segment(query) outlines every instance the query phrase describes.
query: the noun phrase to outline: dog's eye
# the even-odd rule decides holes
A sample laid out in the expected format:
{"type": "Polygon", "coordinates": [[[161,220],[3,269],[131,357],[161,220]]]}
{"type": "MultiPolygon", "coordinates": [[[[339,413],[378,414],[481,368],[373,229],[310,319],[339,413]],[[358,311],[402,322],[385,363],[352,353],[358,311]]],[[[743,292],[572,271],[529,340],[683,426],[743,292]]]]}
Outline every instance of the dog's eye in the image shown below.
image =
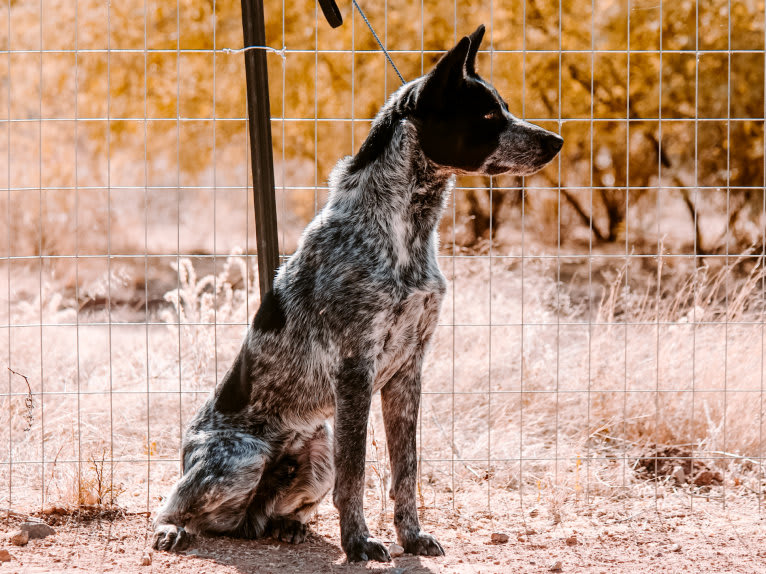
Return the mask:
{"type": "Polygon", "coordinates": [[[492,111],[485,113],[483,117],[486,120],[495,120],[500,118],[500,112],[497,110],[492,110],[492,111]]]}

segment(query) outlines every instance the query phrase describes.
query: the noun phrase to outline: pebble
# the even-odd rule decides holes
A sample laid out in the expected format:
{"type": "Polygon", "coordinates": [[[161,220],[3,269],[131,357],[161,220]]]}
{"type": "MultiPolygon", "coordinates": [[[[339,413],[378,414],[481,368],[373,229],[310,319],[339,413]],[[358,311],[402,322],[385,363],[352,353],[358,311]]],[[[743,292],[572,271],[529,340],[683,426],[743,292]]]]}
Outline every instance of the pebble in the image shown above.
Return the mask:
{"type": "Polygon", "coordinates": [[[529,516],[533,518],[538,516],[539,514],[539,509],[535,507],[529,510],[529,516]]]}
{"type": "Polygon", "coordinates": [[[509,535],[505,533],[496,532],[491,534],[491,542],[498,544],[506,544],[509,540],[509,535]]]}
{"type": "Polygon", "coordinates": [[[142,557],[141,560],[141,565],[144,566],[148,566],[152,564],[152,558],[150,554],[145,552],[142,557]]]}
{"type": "Polygon", "coordinates": [[[29,535],[26,531],[20,530],[15,532],[10,536],[10,540],[13,545],[20,546],[24,546],[28,543],[29,539],[29,535]]]}
{"type": "Polygon", "coordinates": [[[0,562],[9,562],[12,558],[10,554],[7,550],[3,549],[0,549],[0,562]]]}
{"type": "Polygon", "coordinates": [[[565,543],[566,541],[567,546],[576,546],[578,543],[577,535],[573,534],[572,535],[567,538],[566,537],[565,543]]]}
{"type": "Polygon", "coordinates": [[[390,556],[393,558],[402,556],[404,553],[404,548],[401,546],[397,544],[391,544],[388,549],[389,551],[390,556]]]}
{"type": "Polygon", "coordinates": [[[30,539],[41,539],[51,535],[55,534],[55,530],[44,522],[28,522],[23,523],[20,527],[21,530],[26,532],[30,539]]]}
{"type": "Polygon", "coordinates": [[[669,549],[672,552],[679,552],[681,551],[681,547],[679,544],[675,543],[671,545],[669,549]]]}
{"type": "Polygon", "coordinates": [[[686,483],[686,474],[682,466],[675,466],[672,472],[672,476],[675,480],[677,484],[681,485],[686,483]]]}
{"type": "Polygon", "coordinates": [[[563,563],[559,560],[553,563],[549,569],[549,571],[554,572],[561,572],[563,569],[562,564],[563,563]]]}

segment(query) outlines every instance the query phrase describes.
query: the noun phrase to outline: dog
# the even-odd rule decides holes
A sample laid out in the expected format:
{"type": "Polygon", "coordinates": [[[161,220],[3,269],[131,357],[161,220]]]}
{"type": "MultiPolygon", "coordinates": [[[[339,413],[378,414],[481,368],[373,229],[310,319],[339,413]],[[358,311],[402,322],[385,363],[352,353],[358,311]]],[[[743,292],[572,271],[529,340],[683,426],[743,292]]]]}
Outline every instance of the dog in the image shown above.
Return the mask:
{"type": "Polygon", "coordinates": [[[416,507],[416,432],[423,360],[438,319],[447,283],[437,264],[438,240],[437,227],[457,174],[532,174],[553,160],[564,142],[558,135],[513,117],[497,91],[476,73],[476,56],[486,29],[482,25],[443,56],[430,73],[399,88],[379,112],[357,154],[340,160],[330,175],[330,200],[303,232],[297,251],[278,270],[272,290],[264,296],[236,359],[219,386],[189,424],[182,447],[183,474],[156,516],[154,546],[161,550],[183,550],[197,532],[252,538],[267,536],[294,543],[306,538],[308,521],[330,488],[340,517],[341,545],[349,561],[390,561],[386,547],[370,535],[363,511],[367,427],[372,395],[379,390],[392,471],[391,495],[398,541],[407,553],[436,556],[445,552],[435,537],[421,530],[416,507]]]}

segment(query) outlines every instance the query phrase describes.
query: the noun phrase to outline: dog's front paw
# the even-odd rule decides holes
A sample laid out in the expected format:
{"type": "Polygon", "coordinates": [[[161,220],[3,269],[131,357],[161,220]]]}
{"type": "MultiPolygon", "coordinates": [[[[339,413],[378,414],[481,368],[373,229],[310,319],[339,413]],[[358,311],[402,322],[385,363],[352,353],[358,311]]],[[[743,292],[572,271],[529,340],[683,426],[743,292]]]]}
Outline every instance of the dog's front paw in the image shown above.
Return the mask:
{"type": "Polygon", "coordinates": [[[166,551],[179,552],[185,549],[191,541],[192,537],[183,527],[170,524],[161,524],[156,527],[153,542],[153,547],[158,550],[166,551]]]}
{"type": "Polygon", "coordinates": [[[296,520],[282,517],[273,519],[270,524],[270,533],[272,538],[289,543],[297,544],[303,542],[306,538],[308,533],[308,529],[306,525],[296,520]]]}
{"type": "Polygon", "coordinates": [[[406,553],[415,555],[436,556],[443,556],[445,553],[441,545],[433,535],[423,532],[419,532],[417,535],[409,540],[404,541],[403,547],[406,553]]]}
{"type": "Polygon", "coordinates": [[[376,539],[368,536],[361,536],[350,541],[344,548],[346,552],[348,562],[366,561],[371,560],[382,562],[389,562],[391,558],[388,551],[383,543],[376,539]]]}

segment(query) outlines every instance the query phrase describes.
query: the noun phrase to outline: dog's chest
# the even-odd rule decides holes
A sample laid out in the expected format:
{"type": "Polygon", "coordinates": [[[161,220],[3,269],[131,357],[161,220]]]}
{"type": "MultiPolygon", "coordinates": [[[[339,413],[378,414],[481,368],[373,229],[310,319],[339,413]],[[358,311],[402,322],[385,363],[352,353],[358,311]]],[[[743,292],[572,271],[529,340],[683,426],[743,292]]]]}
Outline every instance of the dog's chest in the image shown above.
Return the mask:
{"type": "Polygon", "coordinates": [[[382,314],[375,320],[378,326],[376,340],[377,345],[375,390],[378,390],[417,353],[421,352],[431,336],[438,321],[439,311],[444,292],[443,286],[437,285],[432,289],[417,290],[390,310],[382,314]]]}

